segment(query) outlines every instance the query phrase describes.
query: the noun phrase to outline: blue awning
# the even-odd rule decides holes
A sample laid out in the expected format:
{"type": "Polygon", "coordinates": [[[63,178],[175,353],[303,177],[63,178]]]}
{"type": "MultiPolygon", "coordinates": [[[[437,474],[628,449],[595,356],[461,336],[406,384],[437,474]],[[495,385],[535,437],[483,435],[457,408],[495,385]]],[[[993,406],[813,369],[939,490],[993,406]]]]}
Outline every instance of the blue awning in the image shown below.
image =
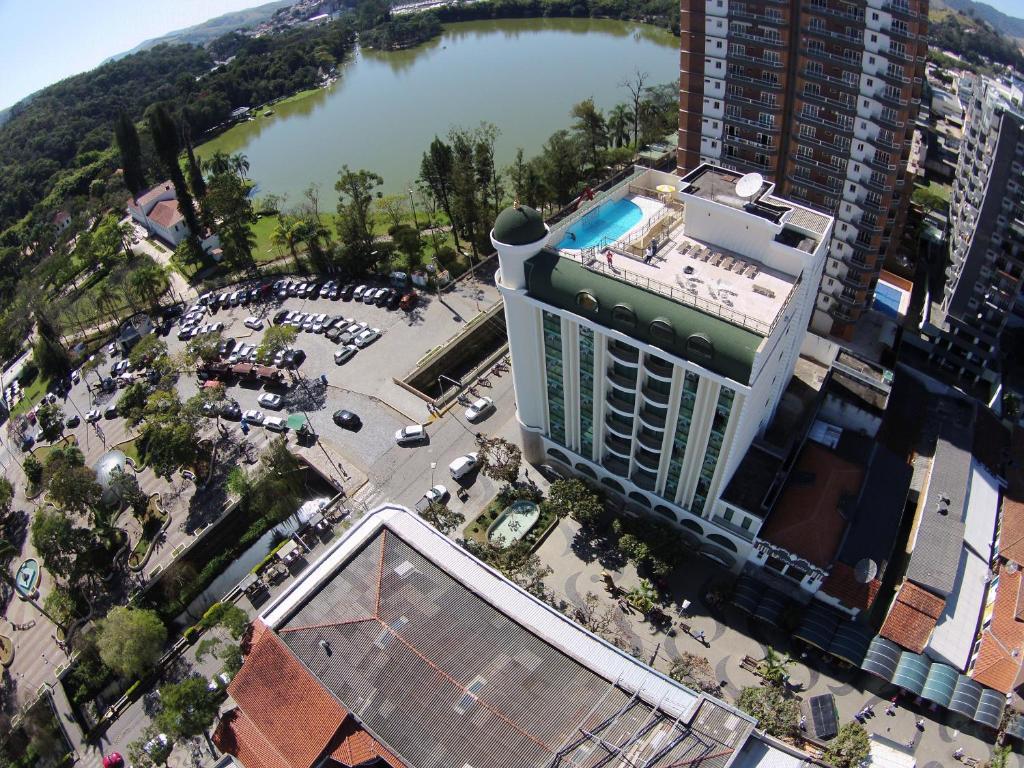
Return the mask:
{"type": "Polygon", "coordinates": [[[964,675],[959,676],[947,709],[973,719],[978,706],[983,688],[979,683],[964,675]]]}
{"type": "Polygon", "coordinates": [[[848,620],[843,619],[838,626],[835,634],[827,650],[829,654],[843,660],[855,667],[859,667],[864,660],[872,640],[872,635],[869,630],[848,620]]]}
{"type": "Polygon", "coordinates": [[[749,614],[753,614],[757,607],[764,589],[762,585],[750,578],[742,575],[735,583],[732,602],[735,607],[749,614]]]}
{"type": "Polygon", "coordinates": [[[998,728],[1005,705],[1005,695],[992,689],[983,688],[977,709],[973,719],[977,722],[995,729],[998,728]]]}
{"type": "Polygon", "coordinates": [[[1006,729],[1006,734],[1024,742],[1024,717],[1017,715],[1010,719],[1006,729]]]}
{"type": "Polygon", "coordinates": [[[943,707],[948,707],[951,700],[960,675],[957,670],[945,664],[933,663],[928,671],[927,679],[921,694],[923,698],[936,703],[943,707]]]}
{"type": "Polygon", "coordinates": [[[754,619],[762,621],[773,626],[778,626],[787,601],[785,597],[769,588],[762,597],[760,603],[754,613],[754,619]]]}
{"type": "Polygon", "coordinates": [[[799,627],[794,634],[794,637],[823,651],[827,651],[840,620],[832,610],[818,601],[814,601],[805,613],[799,627]]]}
{"type": "Polygon", "coordinates": [[[890,681],[895,685],[917,695],[921,694],[926,681],[931,663],[928,658],[923,655],[904,650],[901,654],[894,675],[890,681]]]}
{"type": "MultiPolygon", "coordinates": [[[[876,636],[870,643],[863,661],[860,666],[862,670],[866,671],[886,681],[891,681],[896,672],[902,651],[898,645],[880,636],[876,636]]],[[[969,716],[973,716],[973,707],[969,716]]]]}

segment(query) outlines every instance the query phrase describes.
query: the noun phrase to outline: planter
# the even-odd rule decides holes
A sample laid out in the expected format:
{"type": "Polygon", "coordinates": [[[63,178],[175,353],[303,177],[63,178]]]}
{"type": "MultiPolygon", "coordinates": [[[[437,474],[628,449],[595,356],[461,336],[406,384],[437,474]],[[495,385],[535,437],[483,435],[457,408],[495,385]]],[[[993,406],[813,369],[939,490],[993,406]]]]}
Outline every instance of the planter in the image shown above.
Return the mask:
{"type": "MultiPolygon", "coordinates": [[[[171,523],[173,517],[168,514],[164,513],[166,516],[161,526],[153,536],[141,558],[133,565],[131,553],[128,559],[128,569],[134,572],[139,572],[145,567],[155,548],[156,543],[159,542],[171,523]]],[[[153,494],[150,498],[150,504],[155,504],[159,509],[159,502],[156,501],[158,494],[153,494]]]]}

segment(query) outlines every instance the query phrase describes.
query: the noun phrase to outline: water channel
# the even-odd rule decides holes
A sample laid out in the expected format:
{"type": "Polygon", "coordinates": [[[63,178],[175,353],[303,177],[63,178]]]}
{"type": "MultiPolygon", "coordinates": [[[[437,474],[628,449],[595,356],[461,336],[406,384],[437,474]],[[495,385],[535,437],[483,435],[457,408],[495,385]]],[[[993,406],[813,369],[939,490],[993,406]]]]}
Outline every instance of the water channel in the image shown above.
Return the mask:
{"type": "Polygon", "coordinates": [[[384,193],[403,192],[418,175],[421,156],[435,135],[444,136],[452,126],[474,127],[485,120],[500,128],[495,157],[499,168],[509,165],[520,146],[528,158],[538,152],[550,134],[571,124],[570,108],[589,96],[605,111],[629,98],[621,84],[638,70],[648,74],[648,85],[672,82],[678,78],[679,40],[665,30],[632,22],[586,19],[516,19],[460,23],[447,26],[442,36],[414,49],[387,53],[360,51],[343,69],[337,83],[303,97],[275,105],[273,115],[242,123],[201,146],[197,154],[208,157],[217,148],[228,153],[243,152],[250,162],[249,176],[259,184],[257,194],[276,193],[295,205],[311,182],[319,185],[325,207],[333,207],[333,185],[342,164],[375,171],[384,178],[384,193]]]}

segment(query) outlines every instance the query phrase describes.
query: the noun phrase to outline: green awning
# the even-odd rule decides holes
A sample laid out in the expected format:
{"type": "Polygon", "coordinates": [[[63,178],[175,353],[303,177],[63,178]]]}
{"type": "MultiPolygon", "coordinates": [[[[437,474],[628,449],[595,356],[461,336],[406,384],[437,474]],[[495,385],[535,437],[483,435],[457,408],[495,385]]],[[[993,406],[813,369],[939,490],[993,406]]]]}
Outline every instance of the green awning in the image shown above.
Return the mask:
{"type": "Polygon", "coordinates": [[[901,654],[894,675],[890,681],[895,685],[917,695],[921,694],[925,684],[931,664],[929,659],[923,655],[904,650],[901,654]]]}
{"type": "Polygon", "coordinates": [[[842,660],[858,668],[864,660],[872,640],[872,635],[869,630],[846,619],[841,619],[834,636],[827,650],[829,654],[842,660]]]}
{"type": "Polygon", "coordinates": [[[868,648],[864,659],[860,666],[862,670],[866,671],[886,681],[891,681],[896,672],[902,651],[898,645],[880,636],[876,636],[871,642],[868,648]]]}
{"type": "Polygon", "coordinates": [[[948,707],[951,701],[960,675],[958,671],[948,665],[939,663],[933,663],[930,668],[921,695],[925,699],[936,703],[943,707],[948,707]]]}
{"type": "Polygon", "coordinates": [[[977,710],[974,715],[974,721],[994,729],[998,728],[1006,702],[1005,695],[992,689],[983,688],[977,710]]]}
{"type": "Polygon", "coordinates": [[[828,651],[831,642],[839,623],[839,617],[830,609],[822,603],[814,601],[804,614],[801,624],[794,634],[794,637],[823,651],[828,651]]]}
{"type": "Polygon", "coordinates": [[[983,688],[979,683],[964,675],[959,675],[948,708],[952,711],[973,719],[978,706],[983,688]]]}

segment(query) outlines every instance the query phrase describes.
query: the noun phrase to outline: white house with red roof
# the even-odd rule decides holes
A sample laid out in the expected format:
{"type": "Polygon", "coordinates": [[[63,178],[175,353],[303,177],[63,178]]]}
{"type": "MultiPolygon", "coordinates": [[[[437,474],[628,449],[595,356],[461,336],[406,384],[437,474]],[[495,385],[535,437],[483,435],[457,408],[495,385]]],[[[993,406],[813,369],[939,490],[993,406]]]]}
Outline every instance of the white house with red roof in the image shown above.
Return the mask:
{"type": "Polygon", "coordinates": [[[128,199],[128,211],[132,219],[146,228],[150,235],[157,236],[175,248],[188,234],[189,228],[177,203],[175,187],[172,182],[168,180],[156,185],[135,199],[128,199]]]}

